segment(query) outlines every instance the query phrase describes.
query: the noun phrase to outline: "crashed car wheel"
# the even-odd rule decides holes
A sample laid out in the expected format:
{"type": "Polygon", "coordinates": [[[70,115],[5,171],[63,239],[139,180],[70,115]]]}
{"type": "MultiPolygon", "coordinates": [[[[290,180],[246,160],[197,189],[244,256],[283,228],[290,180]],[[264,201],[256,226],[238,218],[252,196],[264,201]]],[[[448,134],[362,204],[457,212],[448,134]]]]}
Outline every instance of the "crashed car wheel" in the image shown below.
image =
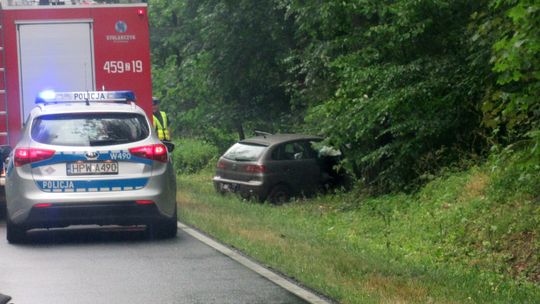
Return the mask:
{"type": "Polygon", "coordinates": [[[290,191],[288,187],[284,185],[278,185],[274,187],[273,187],[268,196],[268,201],[272,204],[277,205],[281,205],[289,201],[290,199],[290,191]]]}

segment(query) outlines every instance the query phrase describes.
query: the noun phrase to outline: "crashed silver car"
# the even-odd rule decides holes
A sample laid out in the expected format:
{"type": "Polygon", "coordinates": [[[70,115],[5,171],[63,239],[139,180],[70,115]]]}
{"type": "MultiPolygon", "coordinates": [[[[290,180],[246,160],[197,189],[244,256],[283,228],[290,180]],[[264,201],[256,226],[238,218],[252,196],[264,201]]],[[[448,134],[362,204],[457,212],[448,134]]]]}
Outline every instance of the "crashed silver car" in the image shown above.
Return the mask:
{"type": "Polygon", "coordinates": [[[149,231],[160,237],[175,237],[177,231],[176,183],[168,148],[159,140],[144,111],[134,103],[133,93],[129,91],[111,91],[107,92],[81,92],[47,93],[37,99],[37,105],[30,113],[22,137],[9,156],[6,169],[7,240],[13,244],[24,240],[27,230],[38,228],[65,227],[71,225],[146,225],[149,231]]]}
{"type": "Polygon", "coordinates": [[[260,201],[268,201],[274,204],[281,204],[288,201],[291,197],[309,195],[327,187],[343,183],[345,177],[342,172],[335,171],[335,167],[341,159],[341,152],[335,149],[318,144],[324,139],[317,136],[298,134],[261,134],[254,137],[242,140],[231,146],[219,159],[213,181],[215,190],[220,193],[232,192],[237,193],[246,198],[253,197],[260,201]]]}

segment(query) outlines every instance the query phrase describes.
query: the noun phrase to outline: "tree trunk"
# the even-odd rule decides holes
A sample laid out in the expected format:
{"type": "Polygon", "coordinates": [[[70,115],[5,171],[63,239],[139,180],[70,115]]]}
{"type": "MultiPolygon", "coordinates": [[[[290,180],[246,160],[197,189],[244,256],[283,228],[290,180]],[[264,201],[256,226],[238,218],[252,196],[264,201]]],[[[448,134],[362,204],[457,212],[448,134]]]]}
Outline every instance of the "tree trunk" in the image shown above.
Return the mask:
{"type": "Polygon", "coordinates": [[[239,136],[239,140],[241,140],[245,139],[245,135],[242,123],[238,122],[237,123],[237,131],[239,136]]]}

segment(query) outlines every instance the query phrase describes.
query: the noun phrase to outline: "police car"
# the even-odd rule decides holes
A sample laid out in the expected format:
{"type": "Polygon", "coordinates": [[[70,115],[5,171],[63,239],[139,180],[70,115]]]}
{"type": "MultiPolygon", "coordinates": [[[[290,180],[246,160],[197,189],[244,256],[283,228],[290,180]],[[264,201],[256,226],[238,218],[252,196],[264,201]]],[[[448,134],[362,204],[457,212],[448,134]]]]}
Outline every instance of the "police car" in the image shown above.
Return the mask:
{"type": "Polygon", "coordinates": [[[12,244],[24,240],[27,230],[39,228],[65,227],[71,225],[145,225],[152,236],[161,237],[175,237],[177,232],[176,183],[168,148],[159,140],[144,111],[134,103],[134,94],[130,91],[99,91],[95,92],[43,92],[36,100],[36,106],[29,115],[21,139],[10,154],[6,169],[7,240],[12,244]]]}

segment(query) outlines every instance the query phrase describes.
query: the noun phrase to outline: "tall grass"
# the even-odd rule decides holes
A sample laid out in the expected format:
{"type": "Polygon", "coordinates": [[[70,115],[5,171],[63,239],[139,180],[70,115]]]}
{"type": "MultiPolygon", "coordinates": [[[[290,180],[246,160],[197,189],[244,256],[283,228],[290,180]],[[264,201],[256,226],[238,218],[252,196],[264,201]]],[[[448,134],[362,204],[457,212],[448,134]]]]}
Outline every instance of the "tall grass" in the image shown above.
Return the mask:
{"type": "Polygon", "coordinates": [[[373,198],[354,193],[326,195],[307,200],[296,201],[281,207],[249,202],[232,195],[222,196],[214,192],[211,183],[212,172],[205,170],[195,175],[179,176],[179,194],[182,220],[212,235],[223,242],[241,250],[265,264],[342,303],[535,303],[540,297],[540,287],[532,274],[538,270],[539,242],[539,205],[531,198],[523,195],[521,199],[502,203],[490,194],[492,174],[487,165],[436,179],[413,195],[397,194],[373,198]]]}

